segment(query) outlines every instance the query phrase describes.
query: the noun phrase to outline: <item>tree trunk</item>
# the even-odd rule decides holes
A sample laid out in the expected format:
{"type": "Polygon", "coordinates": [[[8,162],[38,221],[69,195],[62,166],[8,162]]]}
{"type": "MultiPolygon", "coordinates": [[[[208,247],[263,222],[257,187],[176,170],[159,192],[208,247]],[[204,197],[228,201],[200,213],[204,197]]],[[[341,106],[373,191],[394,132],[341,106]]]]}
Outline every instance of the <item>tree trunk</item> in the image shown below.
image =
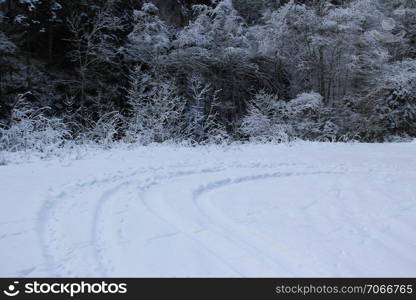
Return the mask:
{"type": "Polygon", "coordinates": [[[53,27],[53,23],[52,25],[50,21],[48,27],[49,27],[48,42],[48,59],[51,64],[53,61],[53,40],[54,36],[53,27]]]}
{"type": "Polygon", "coordinates": [[[324,99],[324,103],[328,105],[328,101],[325,89],[325,66],[323,48],[322,46],[319,50],[319,92],[324,99]]]}

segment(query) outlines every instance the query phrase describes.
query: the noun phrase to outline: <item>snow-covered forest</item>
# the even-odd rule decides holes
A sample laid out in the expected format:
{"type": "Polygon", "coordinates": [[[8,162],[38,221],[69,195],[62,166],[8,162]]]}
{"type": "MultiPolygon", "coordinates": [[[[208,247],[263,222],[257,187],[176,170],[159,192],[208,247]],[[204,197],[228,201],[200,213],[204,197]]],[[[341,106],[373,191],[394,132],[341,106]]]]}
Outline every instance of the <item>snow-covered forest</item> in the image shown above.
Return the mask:
{"type": "Polygon", "coordinates": [[[344,141],[387,142],[416,137],[416,2],[412,0],[204,0],[181,1],[159,0],[150,1],[132,0],[0,0],[0,149],[12,151],[32,149],[46,151],[71,143],[93,142],[109,146],[115,141],[147,143],[171,141],[185,141],[195,143],[220,143],[226,141],[270,141],[283,142],[298,139],[316,141],[344,141]]]}

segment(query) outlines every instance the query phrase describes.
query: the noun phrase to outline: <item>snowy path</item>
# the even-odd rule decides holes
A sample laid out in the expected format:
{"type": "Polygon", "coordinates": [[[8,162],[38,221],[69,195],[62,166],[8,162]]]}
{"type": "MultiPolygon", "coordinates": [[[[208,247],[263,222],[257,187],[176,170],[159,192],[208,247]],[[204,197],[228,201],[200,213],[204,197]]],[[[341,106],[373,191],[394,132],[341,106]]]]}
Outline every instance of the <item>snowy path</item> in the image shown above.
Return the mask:
{"type": "Polygon", "coordinates": [[[416,276],[416,144],[355,145],[298,143],[291,146],[234,146],[226,148],[200,148],[154,147],[112,151],[82,160],[41,162],[0,167],[0,187],[2,191],[0,218],[0,276],[134,276],[168,277],[223,276],[230,277],[281,276],[416,276]]]}

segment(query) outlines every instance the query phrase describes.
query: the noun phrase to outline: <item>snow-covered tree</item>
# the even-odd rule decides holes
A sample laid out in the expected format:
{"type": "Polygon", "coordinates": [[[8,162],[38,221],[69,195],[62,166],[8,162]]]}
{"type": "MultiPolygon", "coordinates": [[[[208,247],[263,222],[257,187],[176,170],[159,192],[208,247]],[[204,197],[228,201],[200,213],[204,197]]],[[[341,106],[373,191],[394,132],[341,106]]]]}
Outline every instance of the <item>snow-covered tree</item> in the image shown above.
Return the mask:
{"type": "Polygon", "coordinates": [[[159,18],[159,10],[152,2],[148,2],[142,5],[142,9],[134,11],[134,26],[128,37],[128,43],[126,49],[126,53],[132,62],[151,63],[159,63],[163,56],[167,54],[171,46],[172,33],[168,25],[159,18]]]}
{"type": "Polygon", "coordinates": [[[416,52],[416,2],[412,0],[171,0],[75,0],[71,1],[55,0],[0,1],[0,9],[4,14],[4,21],[0,25],[0,121],[7,127],[11,120],[16,96],[24,93],[28,104],[35,108],[50,106],[50,116],[61,115],[70,125],[73,135],[110,144],[113,139],[128,137],[148,142],[175,139],[187,139],[195,142],[218,141],[228,137],[281,141],[297,138],[313,140],[340,140],[385,141],[397,137],[415,136],[414,80],[416,52]]]}
{"type": "Polygon", "coordinates": [[[264,62],[257,56],[255,43],[249,35],[247,25],[235,9],[231,0],[218,1],[216,6],[198,5],[194,6],[195,19],[186,27],[178,33],[178,37],[174,42],[175,49],[169,56],[169,62],[172,67],[183,70],[187,73],[201,73],[211,84],[213,89],[219,91],[218,96],[221,102],[220,118],[232,124],[231,128],[236,129],[236,124],[241,115],[245,112],[245,102],[253,91],[268,84],[275,79],[266,76],[262,77],[265,73],[257,62],[264,62]]]}
{"type": "Polygon", "coordinates": [[[0,96],[1,98],[3,88],[2,87],[3,81],[2,79],[5,74],[8,70],[9,61],[8,57],[13,54],[16,50],[16,46],[14,44],[6,35],[1,29],[1,26],[3,22],[4,17],[0,12],[0,96]]]}
{"type": "Polygon", "coordinates": [[[385,136],[392,135],[398,136],[402,135],[413,136],[416,134],[416,61],[411,59],[393,63],[387,66],[381,77],[377,78],[375,85],[377,88],[369,97],[368,102],[372,104],[371,116],[369,117],[374,125],[374,132],[370,132],[379,140],[383,140],[385,136]]]}
{"type": "MultiPolygon", "coordinates": [[[[118,66],[116,58],[119,50],[115,42],[117,37],[112,33],[120,27],[120,19],[112,14],[113,6],[115,0],[106,0],[103,4],[97,7],[91,18],[82,11],[75,11],[67,20],[68,27],[71,33],[71,37],[69,40],[73,49],[70,53],[70,58],[75,65],[78,77],[76,81],[77,92],[80,100],[79,106],[84,109],[88,101],[94,104],[100,105],[100,101],[104,99],[111,99],[112,94],[116,93],[108,83],[108,81],[111,77],[113,71],[116,75],[118,66]],[[109,76],[105,79],[103,75],[109,76]]],[[[110,107],[112,103],[108,103],[110,107]]]]}
{"type": "Polygon", "coordinates": [[[289,73],[291,84],[292,95],[311,90],[318,92],[324,97],[325,103],[331,103],[341,99],[345,94],[350,93],[355,80],[362,79],[361,72],[370,71],[382,62],[386,55],[376,42],[369,37],[366,33],[379,22],[383,15],[377,8],[374,2],[367,0],[353,2],[349,5],[344,7],[333,6],[329,3],[324,1],[317,2],[317,6],[300,5],[292,1],[265,17],[266,24],[255,28],[257,36],[261,36],[260,51],[266,55],[279,57],[289,73]]]}
{"type": "Polygon", "coordinates": [[[130,116],[128,121],[127,136],[128,140],[137,140],[143,143],[160,142],[164,142],[168,140],[180,139],[184,137],[184,131],[186,127],[185,110],[186,112],[186,101],[178,93],[177,89],[170,78],[155,76],[155,70],[145,71],[139,66],[131,73],[131,86],[128,95],[128,103],[130,106],[130,116]]]}
{"type": "Polygon", "coordinates": [[[4,96],[6,90],[11,84],[11,75],[14,70],[13,63],[11,59],[12,56],[16,50],[16,46],[15,45],[2,30],[3,16],[0,12],[0,99],[3,100],[0,104],[0,117],[6,115],[6,100],[4,96]]]}
{"type": "Polygon", "coordinates": [[[194,141],[199,142],[215,142],[213,143],[221,142],[229,138],[224,125],[219,117],[218,111],[221,106],[217,95],[219,91],[214,91],[211,85],[204,82],[203,77],[199,74],[191,74],[188,79],[189,83],[188,99],[187,118],[188,122],[187,127],[188,137],[194,141]]]}

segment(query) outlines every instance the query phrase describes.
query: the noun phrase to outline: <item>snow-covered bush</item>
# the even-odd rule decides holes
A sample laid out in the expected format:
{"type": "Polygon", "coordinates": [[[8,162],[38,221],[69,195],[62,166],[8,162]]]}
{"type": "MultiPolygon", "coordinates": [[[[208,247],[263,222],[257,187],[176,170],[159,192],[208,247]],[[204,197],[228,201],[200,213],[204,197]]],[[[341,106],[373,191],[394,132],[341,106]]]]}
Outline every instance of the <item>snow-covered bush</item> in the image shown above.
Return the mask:
{"type": "Polygon", "coordinates": [[[4,166],[7,165],[7,160],[3,151],[0,151],[0,166],[4,166]]]}
{"type": "Polygon", "coordinates": [[[286,103],[280,100],[276,95],[268,94],[263,91],[255,95],[250,104],[249,103],[247,116],[243,118],[240,129],[240,132],[244,135],[255,141],[267,141],[288,142],[293,136],[293,131],[289,123],[285,121],[286,103]]]}
{"type": "MultiPolygon", "coordinates": [[[[289,141],[296,138],[307,139],[320,138],[322,134],[321,128],[326,125],[320,121],[320,115],[323,108],[322,96],[314,92],[300,94],[294,99],[288,102],[281,100],[275,95],[260,92],[253,98],[248,107],[248,111],[247,116],[243,118],[240,129],[241,134],[248,136],[253,140],[276,141],[289,141]]],[[[333,128],[329,122],[326,126],[329,133],[333,128]]]]}
{"type": "Polygon", "coordinates": [[[268,116],[264,114],[259,110],[255,108],[251,108],[247,116],[243,119],[241,127],[241,131],[242,133],[251,137],[256,137],[270,136],[272,132],[271,131],[272,122],[268,116]]]}
{"type": "Polygon", "coordinates": [[[122,119],[122,117],[119,112],[115,111],[111,112],[105,114],[99,118],[97,122],[92,122],[92,128],[88,131],[86,136],[88,141],[93,141],[105,147],[109,147],[115,141],[118,131],[118,127],[122,119]]]}
{"type": "Polygon", "coordinates": [[[315,115],[319,113],[323,106],[323,98],[320,94],[313,92],[309,93],[303,93],[299,95],[294,99],[290,101],[290,107],[294,115],[301,116],[310,116],[315,115]]]}
{"type": "Polygon", "coordinates": [[[220,143],[228,140],[229,136],[224,125],[217,119],[217,111],[220,105],[217,93],[208,84],[204,84],[202,77],[194,74],[189,76],[189,89],[185,95],[181,94],[171,78],[167,76],[156,77],[155,70],[143,70],[143,66],[138,66],[130,77],[131,83],[128,96],[129,114],[126,120],[126,128],[125,141],[130,142],[138,141],[145,144],[154,142],[177,141],[186,141],[200,143],[220,143]]]}
{"type": "Polygon", "coordinates": [[[70,136],[69,132],[61,119],[55,117],[47,116],[46,115],[48,108],[34,109],[25,99],[24,94],[18,98],[18,99],[14,108],[12,111],[10,123],[9,125],[1,124],[0,131],[0,150],[14,151],[27,150],[34,150],[46,153],[53,152],[64,143],[65,139],[70,136]]]}
{"type": "Polygon", "coordinates": [[[291,123],[297,137],[309,140],[324,138],[322,130],[325,126],[321,119],[321,113],[324,111],[323,98],[320,94],[313,92],[308,93],[303,93],[299,95],[294,99],[287,103],[287,118],[291,123]]]}

